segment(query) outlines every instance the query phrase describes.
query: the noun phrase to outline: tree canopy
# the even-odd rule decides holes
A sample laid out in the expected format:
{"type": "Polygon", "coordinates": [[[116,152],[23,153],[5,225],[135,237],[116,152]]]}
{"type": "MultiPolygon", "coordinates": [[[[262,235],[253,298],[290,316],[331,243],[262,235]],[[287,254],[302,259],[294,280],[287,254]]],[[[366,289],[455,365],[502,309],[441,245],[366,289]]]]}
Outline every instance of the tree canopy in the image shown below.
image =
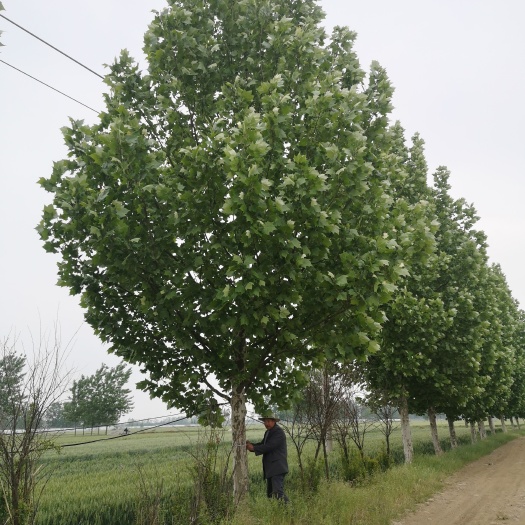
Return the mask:
{"type": "MultiPolygon", "coordinates": [[[[110,90],[99,122],[91,127],[75,120],[62,131],[69,151],[67,159],[55,163],[52,175],[39,181],[53,196],[38,229],[48,251],[60,253],[59,283],[80,296],[89,323],[115,354],[141,366],[150,376],[140,384],[153,395],[195,414],[211,395],[232,403],[232,426],[238,429],[247,398],[259,407],[283,403],[303,377],[303,370],[324,359],[349,359],[377,351],[384,306],[395,290],[397,281],[407,272],[402,256],[421,229],[407,226],[407,203],[391,197],[390,173],[381,169],[383,137],[391,107],[392,89],[383,70],[375,63],[367,80],[352,49],[355,33],[338,26],[329,38],[320,24],[324,15],[313,0],[228,0],[198,1],[181,0],[157,13],[144,38],[149,71],[144,75],[124,50],[105,78],[110,90]]],[[[243,441],[243,430],[233,441],[243,441]]]]}
{"type": "Polygon", "coordinates": [[[95,427],[94,426],[117,424],[121,416],[133,409],[133,402],[130,395],[131,391],[125,387],[131,375],[131,370],[121,363],[115,367],[111,368],[104,364],[91,376],[82,376],[72,384],[70,401],[65,403],[63,409],[63,419],[71,424],[95,427]]]}
{"type": "Polygon", "coordinates": [[[152,378],[141,386],[175,404],[193,411],[208,390],[230,397],[233,378],[256,404],[262,404],[264,394],[277,396],[298,379],[297,370],[314,360],[321,344],[336,349],[342,356],[363,354],[378,347],[374,340],[382,320],[381,304],[388,300],[400,268],[391,254],[396,253],[395,222],[390,212],[386,185],[367,158],[368,148],[362,125],[370,118],[368,100],[353,87],[364,77],[351,50],[354,33],[337,28],[328,46],[319,23],[323,15],[314,2],[225,1],[177,3],[157,15],[145,38],[150,74],[142,75],[124,52],[106,77],[112,93],[106,97],[107,109],[94,127],[76,121],[63,131],[70,158],[56,163],[51,177],[40,182],[54,194],[54,203],[46,207],[40,230],[47,250],[61,253],[60,283],[81,294],[87,320],[119,356],[142,365],[152,378]],[[219,388],[208,382],[213,373],[219,388]]]}

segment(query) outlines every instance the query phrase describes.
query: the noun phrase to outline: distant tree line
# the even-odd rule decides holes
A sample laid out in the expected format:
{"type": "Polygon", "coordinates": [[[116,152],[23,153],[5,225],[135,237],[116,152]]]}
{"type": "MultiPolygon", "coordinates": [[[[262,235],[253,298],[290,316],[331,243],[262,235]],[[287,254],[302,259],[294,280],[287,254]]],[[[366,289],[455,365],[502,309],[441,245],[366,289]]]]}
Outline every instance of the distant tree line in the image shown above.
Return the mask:
{"type": "MultiPolygon", "coordinates": [[[[55,400],[48,405],[40,420],[40,425],[52,428],[61,428],[77,426],[94,427],[101,425],[113,425],[119,422],[122,416],[129,412],[133,407],[131,392],[126,386],[132,371],[122,363],[112,368],[104,364],[93,375],[87,376],[82,375],[79,380],[74,380],[69,391],[70,395],[67,401],[55,400]]],[[[24,428],[25,422],[22,416],[23,412],[13,421],[15,415],[13,407],[23,406],[28,400],[24,388],[24,383],[26,376],[25,370],[27,365],[25,356],[12,352],[6,352],[0,359],[0,422],[9,422],[19,428],[24,428]]]]}
{"type": "Polygon", "coordinates": [[[78,427],[93,427],[117,424],[121,418],[133,408],[133,403],[130,390],[125,386],[131,376],[131,369],[126,368],[124,364],[120,364],[112,368],[104,364],[92,375],[88,376],[82,375],[79,380],[74,380],[70,392],[69,401],[58,401],[52,404],[46,414],[46,425],[53,428],[78,427]]]}

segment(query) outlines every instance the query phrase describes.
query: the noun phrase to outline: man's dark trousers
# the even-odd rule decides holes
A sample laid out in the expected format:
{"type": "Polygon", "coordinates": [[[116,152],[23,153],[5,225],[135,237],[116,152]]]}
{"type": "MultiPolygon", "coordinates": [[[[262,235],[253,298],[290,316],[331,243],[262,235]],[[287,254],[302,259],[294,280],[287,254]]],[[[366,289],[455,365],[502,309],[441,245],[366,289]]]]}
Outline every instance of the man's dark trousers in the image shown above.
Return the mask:
{"type": "Polygon", "coordinates": [[[274,498],[285,501],[283,502],[288,504],[289,500],[284,491],[284,480],[285,474],[279,474],[267,479],[267,496],[270,498],[274,498]]]}

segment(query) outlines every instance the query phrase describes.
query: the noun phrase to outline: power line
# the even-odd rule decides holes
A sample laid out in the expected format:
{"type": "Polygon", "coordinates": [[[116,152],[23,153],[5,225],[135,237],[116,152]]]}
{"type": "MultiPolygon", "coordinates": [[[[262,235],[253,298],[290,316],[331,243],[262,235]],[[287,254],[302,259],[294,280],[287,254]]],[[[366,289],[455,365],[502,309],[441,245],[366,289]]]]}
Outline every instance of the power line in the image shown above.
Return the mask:
{"type": "Polygon", "coordinates": [[[85,107],[98,114],[99,112],[96,110],[74,98],[53,87],[25,72],[8,63],[1,59],[0,62],[1,62],[19,72],[38,82],[55,91],[64,96],[85,107]]]}
{"type": "Polygon", "coordinates": [[[131,436],[136,434],[142,432],[150,431],[154,429],[181,421],[187,418],[185,414],[184,416],[178,419],[164,423],[151,427],[146,428],[125,434],[121,434],[117,436],[107,437],[109,438],[102,438],[78,443],[74,443],[62,445],[61,444],[61,448],[68,447],[83,445],[98,442],[116,439],[131,436]]]}
{"type": "Polygon", "coordinates": [[[66,57],[79,65],[98,77],[103,80],[104,78],[103,76],[96,72],[64,52],[49,43],[28,30],[11,20],[4,15],[0,14],[0,16],[9,22],[27,33],[40,41],[66,57]]]}
{"type": "MultiPolygon", "coordinates": [[[[82,428],[96,429],[105,428],[111,426],[115,427],[122,426],[132,426],[138,423],[160,419],[167,419],[171,417],[178,417],[182,414],[169,414],[161,416],[151,417],[146,418],[142,419],[129,419],[127,422],[125,421],[114,423],[106,423],[98,425],[75,427],[47,429],[42,429],[36,430],[36,433],[54,433],[61,432],[74,431],[78,430],[82,428]]],[[[147,427],[150,428],[156,428],[154,427],[147,427]]]]}

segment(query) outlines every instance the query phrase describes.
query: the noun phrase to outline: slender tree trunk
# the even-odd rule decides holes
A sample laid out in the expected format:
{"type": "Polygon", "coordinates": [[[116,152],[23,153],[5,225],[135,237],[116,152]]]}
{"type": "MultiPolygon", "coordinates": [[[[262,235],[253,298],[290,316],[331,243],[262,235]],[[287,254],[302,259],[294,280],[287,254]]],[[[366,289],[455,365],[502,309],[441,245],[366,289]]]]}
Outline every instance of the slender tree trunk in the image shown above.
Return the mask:
{"type": "Polygon", "coordinates": [[[457,441],[457,437],[454,424],[454,418],[452,417],[448,417],[447,415],[447,420],[449,429],[451,448],[457,448],[458,444],[457,441]]]}
{"type": "Polygon", "coordinates": [[[502,429],[502,432],[506,433],[507,431],[505,420],[505,416],[503,414],[500,418],[501,425],[502,429]]]}
{"type": "Polygon", "coordinates": [[[320,451],[322,446],[322,437],[317,443],[316,449],[314,457],[314,463],[317,461],[319,454],[320,451]]]}
{"type": "Polygon", "coordinates": [[[495,430],[494,421],[492,416],[488,416],[488,422],[491,433],[493,435],[495,434],[495,430]]]}
{"type": "Polygon", "coordinates": [[[477,441],[476,430],[475,426],[474,421],[471,421],[470,424],[471,438],[471,442],[474,443],[477,441]]]}
{"type": "Polygon", "coordinates": [[[246,426],[245,422],[247,410],[246,409],[246,402],[243,388],[235,384],[232,389],[231,406],[232,441],[233,449],[233,491],[234,501],[236,506],[247,493],[249,486],[247,452],[245,444],[246,442],[246,426]]]}
{"type": "MultiPolygon", "coordinates": [[[[18,483],[13,483],[11,490],[11,520],[13,525],[20,525],[20,517],[19,492],[19,488],[18,483]]],[[[10,477],[14,480],[14,475],[10,477]]]]}
{"type": "Polygon", "coordinates": [[[296,447],[297,456],[298,460],[298,464],[300,472],[301,482],[302,486],[304,486],[304,469],[302,459],[302,451],[297,445],[296,447]]]}
{"type": "Polygon", "coordinates": [[[326,440],[323,440],[323,452],[325,471],[325,475],[327,482],[329,479],[329,472],[328,459],[328,455],[326,443],[326,440]]]}
{"type": "Polygon", "coordinates": [[[517,416],[515,417],[517,428],[518,426],[518,430],[520,430],[521,429],[519,419],[517,416]]]}
{"type": "Polygon", "coordinates": [[[439,441],[437,425],[436,413],[434,409],[430,407],[427,412],[428,414],[431,432],[432,440],[436,456],[437,455],[441,455],[443,452],[440,445],[439,441]]]}
{"type": "Polygon", "coordinates": [[[348,446],[347,442],[346,435],[342,429],[338,428],[336,430],[336,440],[339,445],[341,451],[346,461],[348,461],[349,456],[348,451],[348,446]]]}
{"type": "Polygon", "coordinates": [[[330,427],[327,432],[326,445],[326,452],[329,453],[333,451],[333,445],[332,428],[330,427]]]}
{"type": "Polygon", "coordinates": [[[479,420],[478,423],[478,428],[480,436],[481,439],[485,439],[487,436],[485,428],[484,421],[483,420],[479,420]]]}
{"type": "Polygon", "coordinates": [[[398,410],[400,415],[401,421],[402,434],[404,455],[405,459],[405,463],[409,464],[412,463],[413,457],[413,446],[410,427],[409,415],[408,402],[406,396],[400,397],[398,410]]]}

